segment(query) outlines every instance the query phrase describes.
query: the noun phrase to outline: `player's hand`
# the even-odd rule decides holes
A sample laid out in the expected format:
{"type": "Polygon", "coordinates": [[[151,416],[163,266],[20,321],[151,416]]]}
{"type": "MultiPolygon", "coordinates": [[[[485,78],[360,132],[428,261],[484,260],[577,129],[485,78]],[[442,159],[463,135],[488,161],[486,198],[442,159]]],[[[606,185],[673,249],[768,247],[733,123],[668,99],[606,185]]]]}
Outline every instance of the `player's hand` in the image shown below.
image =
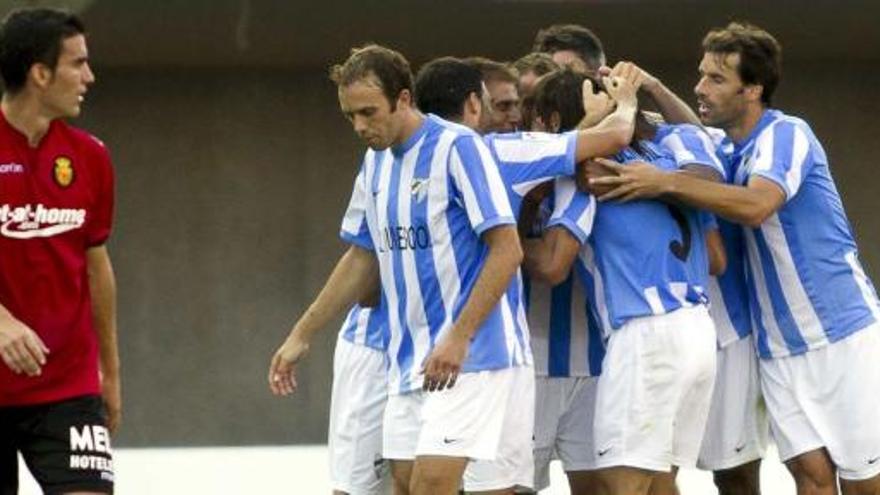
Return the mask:
{"type": "Polygon", "coordinates": [[[101,374],[102,396],[107,417],[107,425],[111,434],[115,434],[118,430],[122,419],[122,406],[120,380],[118,373],[114,374],[101,374]]]}
{"type": "Polygon", "coordinates": [[[605,92],[594,93],[593,83],[589,78],[584,80],[582,88],[583,100],[582,104],[584,109],[585,115],[584,121],[582,121],[582,127],[591,127],[599,122],[614,110],[615,106],[615,101],[605,92]]]}
{"type": "Polygon", "coordinates": [[[641,199],[650,199],[655,198],[667,192],[669,174],[646,162],[632,162],[624,165],[605,159],[599,158],[595,160],[600,166],[615,174],[589,179],[589,185],[602,187],[607,186],[613,189],[598,197],[599,201],[617,200],[624,202],[641,199]]]}
{"type": "Polygon", "coordinates": [[[602,196],[612,191],[615,186],[590,183],[591,179],[610,176],[616,176],[617,172],[613,171],[595,159],[589,159],[577,164],[575,179],[578,189],[582,191],[590,194],[597,198],[602,196]]]}
{"type": "Polygon", "coordinates": [[[630,61],[621,61],[616,64],[609,74],[610,76],[619,77],[628,81],[638,89],[649,92],[657,86],[658,80],[646,71],[630,61]]]}
{"type": "Polygon", "coordinates": [[[618,107],[622,107],[635,110],[637,107],[637,92],[638,88],[632,81],[616,76],[606,76],[602,78],[602,82],[607,92],[616,103],[618,107]]]}
{"type": "Polygon", "coordinates": [[[49,352],[48,348],[34,331],[18,320],[10,315],[0,317],[0,356],[7,367],[17,374],[25,373],[29,376],[40,376],[43,367],[46,363],[46,356],[49,352]]]}
{"type": "Polygon", "coordinates": [[[468,352],[470,342],[468,338],[462,337],[452,328],[440,341],[434,348],[425,362],[423,372],[424,376],[423,391],[439,391],[445,388],[453,388],[468,352]]]}
{"type": "Polygon", "coordinates": [[[295,391],[297,387],[295,375],[295,364],[308,354],[309,344],[301,340],[295,334],[288,337],[276,352],[271,361],[268,376],[270,390],[276,395],[283,396],[289,395],[295,391]]]}

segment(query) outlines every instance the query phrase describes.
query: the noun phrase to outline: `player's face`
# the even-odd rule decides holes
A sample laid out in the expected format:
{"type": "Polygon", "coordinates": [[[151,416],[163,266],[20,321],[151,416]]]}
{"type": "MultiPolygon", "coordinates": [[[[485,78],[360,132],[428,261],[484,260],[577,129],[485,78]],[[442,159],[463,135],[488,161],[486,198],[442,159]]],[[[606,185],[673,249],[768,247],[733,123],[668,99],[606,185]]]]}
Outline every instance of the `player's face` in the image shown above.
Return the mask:
{"type": "Polygon", "coordinates": [[[96,80],[88,62],[88,52],[84,35],[76,35],[63,40],[57,64],[45,89],[43,101],[48,113],[55,117],[75,117],[80,114],[81,106],[89,86],[96,80]]]}
{"type": "Polygon", "coordinates": [[[735,53],[729,54],[706,52],[699,66],[700,79],[694,89],[697,99],[699,116],[703,124],[726,129],[741,119],[746,110],[747,101],[744,92],[744,86],[738,72],[740,55],[735,53]]]}
{"type": "Polygon", "coordinates": [[[341,110],[352,124],[354,130],[363,141],[371,148],[375,150],[385,149],[397,143],[401,127],[399,120],[400,112],[391,110],[391,105],[377,81],[372,78],[365,78],[339,88],[338,94],[341,110]]]}
{"type": "Polygon", "coordinates": [[[514,132],[521,124],[521,114],[519,106],[519,97],[515,83],[510,82],[504,82],[494,81],[486,84],[489,99],[490,107],[488,112],[484,112],[485,115],[482,126],[484,132],[514,132]]]}

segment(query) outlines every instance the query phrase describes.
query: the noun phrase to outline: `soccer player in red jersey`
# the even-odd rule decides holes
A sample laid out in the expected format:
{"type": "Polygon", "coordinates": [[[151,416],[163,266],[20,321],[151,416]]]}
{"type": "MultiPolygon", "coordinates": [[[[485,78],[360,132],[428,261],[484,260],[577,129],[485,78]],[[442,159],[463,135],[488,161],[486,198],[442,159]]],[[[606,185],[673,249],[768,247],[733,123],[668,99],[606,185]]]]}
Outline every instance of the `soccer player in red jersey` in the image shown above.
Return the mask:
{"type": "Polygon", "coordinates": [[[82,22],[72,14],[52,9],[26,9],[13,12],[0,25],[0,71],[5,89],[0,108],[0,329],[0,494],[15,494],[18,488],[18,452],[46,493],[113,493],[113,470],[109,435],[119,426],[121,406],[118,355],[116,337],[115,282],[105,242],[110,234],[113,208],[113,171],[105,146],[89,134],[67,125],[62,119],[77,117],[85,94],[95,79],[90,67],[82,22]]]}

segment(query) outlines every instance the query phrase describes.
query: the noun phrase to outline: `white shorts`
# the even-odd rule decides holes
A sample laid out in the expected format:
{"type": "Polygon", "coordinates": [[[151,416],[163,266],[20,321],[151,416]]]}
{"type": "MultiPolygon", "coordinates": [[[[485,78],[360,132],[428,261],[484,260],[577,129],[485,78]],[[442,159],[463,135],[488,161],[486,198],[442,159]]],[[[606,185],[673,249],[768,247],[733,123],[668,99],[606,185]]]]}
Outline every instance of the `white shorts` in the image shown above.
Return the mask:
{"type": "Polygon", "coordinates": [[[384,353],[365,346],[353,344],[340,337],[337,341],[334,359],[334,372],[328,433],[328,444],[332,488],[354,495],[384,493],[384,486],[390,478],[388,466],[382,455],[382,421],[387,398],[386,370],[384,353]]]}
{"type": "Polygon", "coordinates": [[[700,469],[717,471],[729,469],[763,458],[768,445],[769,425],[766,408],[760,388],[758,373],[758,360],[752,337],[749,336],[731,343],[717,352],[717,370],[709,417],[697,464],[700,469]]]}
{"type": "Polygon", "coordinates": [[[533,434],[535,407],[535,381],[534,370],[530,365],[510,369],[514,375],[513,386],[506,409],[501,437],[497,455],[494,461],[474,460],[468,464],[463,477],[463,489],[468,492],[476,492],[505,489],[511,487],[532,488],[534,483],[533,434]]]}
{"type": "Polygon", "coordinates": [[[385,458],[395,460],[414,460],[417,456],[432,455],[494,460],[498,450],[507,407],[515,377],[514,368],[460,374],[453,388],[435,392],[416,391],[405,394],[389,396],[383,422],[383,453],[385,458]]]}
{"type": "Polygon", "coordinates": [[[554,457],[561,460],[564,472],[581,471],[596,469],[596,451],[593,432],[593,425],[598,377],[564,377],[560,378],[538,377],[536,389],[535,430],[535,489],[539,491],[550,487],[549,464],[554,457]]]}
{"type": "Polygon", "coordinates": [[[709,411],[715,372],[716,346],[714,326],[704,305],[676,310],[669,314],[634,319],[612,332],[598,385],[594,429],[598,468],[626,466],[655,471],[670,471],[672,466],[693,467],[697,458],[709,411]]]}
{"type": "Polygon", "coordinates": [[[778,446],[781,459],[786,461],[806,452],[825,447],[837,468],[841,478],[853,481],[867,479],[880,474],[880,324],[874,324],[839,341],[797,356],[760,360],[761,383],[769,414],[773,436],[778,446]]]}

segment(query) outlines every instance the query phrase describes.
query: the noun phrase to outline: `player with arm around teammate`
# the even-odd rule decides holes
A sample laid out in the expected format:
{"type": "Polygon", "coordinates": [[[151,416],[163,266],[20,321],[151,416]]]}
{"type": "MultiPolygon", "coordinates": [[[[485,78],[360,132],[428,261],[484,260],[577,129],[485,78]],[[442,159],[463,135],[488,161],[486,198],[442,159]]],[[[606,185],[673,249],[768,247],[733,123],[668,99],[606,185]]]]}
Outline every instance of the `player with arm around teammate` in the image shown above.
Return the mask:
{"type": "Polygon", "coordinates": [[[593,179],[595,183],[616,187],[606,198],[635,199],[662,194],[707,210],[742,226],[748,270],[748,289],[758,355],[761,385],[770,418],[771,429],[781,457],[794,477],[799,494],[836,494],[838,478],[844,494],[880,493],[880,428],[876,420],[880,372],[876,362],[880,348],[880,312],[876,292],[859,261],[855,241],[829,170],[829,159],[807,122],[771,108],[771,100],[779,79],[781,47],[772,35],[752,25],[733,23],[710,32],[704,39],[699,82],[695,88],[702,122],[725,130],[734,177],[731,184],[710,184],[691,177],[659,173],[645,166],[614,170],[618,176],[593,179]]]}
{"type": "MultiPolygon", "coordinates": [[[[694,464],[708,411],[714,373],[714,330],[705,307],[705,288],[708,265],[702,224],[696,212],[656,202],[641,202],[629,210],[597,206],[591,196],[577,192],[572,180],[557,180],[555,207],[549,229],[541,241],[526,242],[526,267],[535,275],[556,283],[573,260],[591,296],[592,313],[608,336],[608,347],[599,381],[594,424],[596,472],[601,493],[647,493],[654,477],[677,466],[694,464]]],[[[722,173],[713,153],[704,150],[708,139],[692,128],[659,129],[653,140],[639,140],[637,146],[616,156],[623,161],[649,156],[659,166],[674,169],[693,164],[722,173]],[[691,148],[691,155],[681,152],[691,148]]],[[[554,98],[541,99],[540,90],[536,102],[542,120],[553,119],[553,112],[559,112],[554,98]]],[[[567,104],[580,100],[574,95],[567,104]]]]}
{"type": "MultiPolygon", "coordinates": [[[[576,161],[619,150],[628,141],[633,129],[635,88],[623,80],[613,86],[613,95],[621,101],[614,114],[594,129],[575,131],[562,135],[531,133],[490,134],[483,137],[497,163],[515,215],[519,214],[524,195],[538,185],[555,177],[574,174],[576,161]]],[[[468,466],[464,480],[464,488],[470,493],[509,489],[513,487],[532,487],[532,408],[534,404],[534,376],[528,376],[520,383],[510,406],[516,409],[516,414],[508,416],[513,434],[503,440],[499,455],[494,461],[477,461],[468,466]]],[[[479,126],[481,112],[492,110],[483,104],[480,73],[472,67],[453,57],[444,57],[430,62],[421,68],[416,78],[416,90],[420,109],[463,124],[475,129],[479,126]]],[[[522,316],[525,296],[519,295],[518,311],[522,316]]],[[[529,339],[528,332],[522,337],[529,339]]]]}

